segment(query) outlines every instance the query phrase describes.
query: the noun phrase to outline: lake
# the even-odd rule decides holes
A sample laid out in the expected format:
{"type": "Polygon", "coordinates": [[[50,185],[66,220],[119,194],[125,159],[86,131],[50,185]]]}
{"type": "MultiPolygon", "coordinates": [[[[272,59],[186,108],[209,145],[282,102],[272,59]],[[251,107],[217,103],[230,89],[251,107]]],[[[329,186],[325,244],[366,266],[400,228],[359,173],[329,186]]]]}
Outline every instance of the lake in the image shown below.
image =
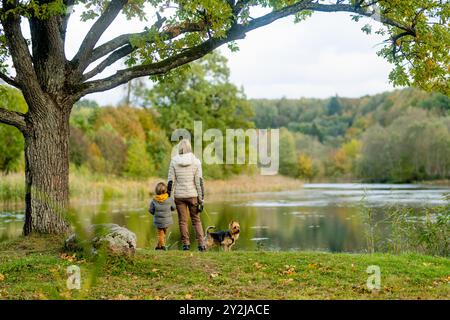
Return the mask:
{"type": "MultiPolygon", "coordinates": [[[[241,236],[233,249],[237,250],[309,250],[335,252],[363,252],[365,248],[364,230],[360,210],[361,203],[374,209],[377,219],[382,219],[387,208],[394,206],[421,207],[443,205],[447,203],[444,199],[444,195],[450,192],[450,187],[442,186],[406,184],[305,184],[302,189],[290,191],[225,195],[225,199],[211,198],[206,201],[206,212],[202,213],[203,226],[215,225],[220,229],[226,229],[229,222],[233,219],[241,223],[241,236]]],[[[113,222],[128,228],[136,233],[138,240],[138,247],[155,247],[155,230],[152,224],[152,218],[147,212],[147,201],[135,201],[126,203],[114,202],[99,204],[76,204],[75,209],[79,218],[86,224],[102,222],[113,222]]],[[[24,218],[23,208],[12,208],[0,209],[0,241],[20,236],[24,218]]],[[[180,245],[176,214],[174,214],[175,223],[169,230],[168,244],[175,250],[180,245]]],[[[192,241],[194,246],[194,234],[191,228],[192,241]]]]}

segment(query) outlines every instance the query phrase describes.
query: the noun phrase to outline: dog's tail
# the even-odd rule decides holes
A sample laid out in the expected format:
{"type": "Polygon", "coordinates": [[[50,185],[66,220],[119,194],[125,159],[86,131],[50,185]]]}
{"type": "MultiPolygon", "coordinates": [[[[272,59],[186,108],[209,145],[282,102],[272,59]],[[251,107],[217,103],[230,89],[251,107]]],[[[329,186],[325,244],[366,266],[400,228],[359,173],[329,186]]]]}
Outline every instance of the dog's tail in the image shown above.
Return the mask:
{"type": "Polygon", "coordinates": [[[213,226],[208,226],[206,230],[206,234],[208,234],[210,229],[214,229],[217,227],[213,226]]]}

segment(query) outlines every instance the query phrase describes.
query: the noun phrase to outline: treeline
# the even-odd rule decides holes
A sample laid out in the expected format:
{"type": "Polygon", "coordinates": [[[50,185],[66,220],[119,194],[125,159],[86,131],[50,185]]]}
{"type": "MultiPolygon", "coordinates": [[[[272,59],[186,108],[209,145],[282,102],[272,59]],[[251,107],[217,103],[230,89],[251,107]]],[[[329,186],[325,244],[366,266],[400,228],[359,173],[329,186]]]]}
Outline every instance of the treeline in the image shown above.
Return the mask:
{"type": "Polygon", "coordinates": [[[414,89],[405,89],[387,93],[355,99],[335,97],[325,100],[301,99],[251,100],[255,112],[254,123],[259,128],[281,128],[281,173],[308,179],[318,178],[357,179],[374,182],[405,182],[432,179],[450,179],[450,98],[439,93],[430,94],[414,89]]]}
{"type": "MultiPolygon", "coordinates": [[[[150,89],[138,88],[134,93],[142,103],[138,106],[132,107],[125,104],[117,107],[99,106],[95,101],[82,100],[74,106],[70,120],[70,159],[71,165],[88,174],[115,175],[136,178],[146,178],[150,176],[166,177],[172,149],[176,142],[170,140],[173,129],[184,128],[193,133],[194,120],[202,120],[203,130],[216,127],[224,132],[228,128],[249,128],[254,126],[252,121],[253,111],[243,92],[229,81],[229,70],[226,65],[226,59],[216,54],[211,54],[185,69],[175,77],[169,75],[162,79],[150,89]]],[[[23,157],[24,141],[18,130],[12,127],[0,124],[0,171],[6,172],[25,170],[23,157]]],[[[212,164],[203,166],[204,176],[211,178],[225,178],[232,175],[255,170],[249,166],[212,164]]],[[[20,92],[7,86],[0,86],[0,104],[14,107],[16,111],[26,112],[27,106],[20,92]]]]}
{"type": "MultiPolygon", "coordinates": [[[[280,174],[306,179],[356,179],[374,182],[405,182],[419,180],[450,178],[450,98],[441,94],[431,94],[415,89],[407,89],[354,99],[343,98],[336,96],[329,99],[264,99],[248,100],[242,90],[230,82],[225,58],[217,54],[211,54],[183,69],[175,76],[169,74],[160,79],[151,89],[139,84],[131,86],[134,108],[126,103],[119,107],[99,106],[95,101],[83,100],[75,104],[70,121],[70,161],[73,166],[88,173],[143,178],[150,176],[165,176],[174,142],[169,141],[174,129],[185,128],[193,133],[194,120],[202,120],[203,130],[211,128],[219,129],[224,133],[227,128],[280,128],[280,174]]],[[[15,128],[0,124],[0,171],[7,172],[24,170],[23,150],[25,145],[22,136],[15,128]]],[[[212,178],[224,178],[237,174],[254,172],[255,166],[204,164],[204,176],[212,178]]],[[[20,92],[7,86],[0,86],[0,104],[15,111],[26,112],[27,106],[20,92]]]]}

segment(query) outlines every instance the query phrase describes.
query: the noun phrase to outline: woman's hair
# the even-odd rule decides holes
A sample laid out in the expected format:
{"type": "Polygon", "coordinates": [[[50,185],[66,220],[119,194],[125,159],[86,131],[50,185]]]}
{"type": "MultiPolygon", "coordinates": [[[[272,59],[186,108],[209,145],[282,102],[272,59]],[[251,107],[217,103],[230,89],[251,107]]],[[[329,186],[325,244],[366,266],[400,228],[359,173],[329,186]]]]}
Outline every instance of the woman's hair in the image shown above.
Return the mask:
{"type": "Polygon", "coordinates": [[[167,186],[164,182],[160,182],[156,185],[155,190],[156,195],[160,195],[166,193],[167,193],[168,189],[167,191],[167,186]]]}
{"type": "Polygon", "coordinates": [[[178,149],[179,154],[184,154],[191,153],[192,151],[192,147],[190,142],[191,141],[187,139],[183,139],[179,142],[178,149]]]}

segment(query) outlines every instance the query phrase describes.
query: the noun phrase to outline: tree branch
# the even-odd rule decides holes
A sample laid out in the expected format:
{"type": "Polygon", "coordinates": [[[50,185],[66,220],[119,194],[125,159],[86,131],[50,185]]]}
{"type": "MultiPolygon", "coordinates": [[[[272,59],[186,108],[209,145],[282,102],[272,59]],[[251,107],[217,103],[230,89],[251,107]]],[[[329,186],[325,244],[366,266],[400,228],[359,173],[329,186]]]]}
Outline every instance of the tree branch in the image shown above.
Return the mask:
{"type": "MultiPolygon", "coordinates": [[[[138,49],[130,44],[132,37],[143,37],[148,34],[148,31],[139,33],[122,35],[100,46],[94,50],[89,62],[89,64],[110,52],[112,52],[108,57],[92,70],[86,73],[83,77],[84,80],[87,80],[102,72],[106,68],[134,51],[138,49]]],[[[157,35],[159,38],[167,41],[175,38],[180,35],[185,33],[202,31],[206,28],[204,22],[194,23],[187,22],[179,26],[171,26],[157,35]]],[[[155,38],[152,38],[145,41],[149,44],[154,42],[155,38]]],[[[160,28],[156,24],[152,28],[160,28]]],[[[159,24],[162,24],[161,20],[159,24]]]]}
{"type": "MultiPolygon", "coordinates": [[[[277,20],[305,10],[309,10],[323,12],[345,12],[354,13],[373,18],[374,13],[357,6],[339,3],[335,4],[323,4],[309,0],[304,0],[254,19],[244,25],[234,23],[227,33],[226,37],[222,38],[211,38],[196,46],[188,49],[178,54],[158,62],[146,65],[135,66],[127,69],[119,70],[112,76],[102,79],[84,83],[80,92],[81,95],[108,90],[136,78],[146,76],[163,74],[175,68],[200,58],[225,43],[235,40],[245,38],[246,33],[257,28],[267,25],[277,20]]],[[[385,17],[380,16],[381,22],[411,32],[411,28],[402,25],[385,17]]]]}
{"type": "Polygon", "coordinates": [[[107,29],[117,16],[128,1],[129,0],[112,0],[102,14],[96,21],[91,28],[84,39],[77,53],[73,59],[72,62],[76,64],[79,72],[83,72],[88,65],[88,60],[96,44],[106,29],[107,29]]]}
{"type": "Polygon", "coordinates": [[[20,131],[25,132],[26,128],[25,115],[21,113],[13,111],[8,110],[4,108],[0,107],[0,123],[11,125],[19,129],[20,131]]]}
{"type": "Polygon", "coordinates": [[[21,88],[19,83],[16,80],[1,72],[0,73],[0,79],[4,81],[6,83],[10,85],[19,89],[21,88]]]}
{"type": "Polygon", "coordinates": [[[82,87],[82,89],[79,94],[81,96],[95,92],[99,92],[111,89],[119,85],[126,83],[131,80],[138,77],[164,74],[173,69],[180,66],[203,57],[206,54],[233,38],[237,39],[240,34],[236,32],[234,36],[221,39],[212,38],[207,40],[201,44],[186,50],[183,52],[158,62],[146,65],[141,65],[117,71],[114,75],[103,79],[86,82],[82,87]]]}
{"type": "Polygon", "coordinates": [[[66,12],[62,19],[60,34],[61,32],[61,38],[65,41],[67,27],[69,19],[72,13],[72,7],[74,6],[75,0],[64,0],[63,2],[66,7],[66,12]]]}
{"type": "MultiPolygon", "coordinates": [[[[148,34],[148,30],[140,33],[133,33],[121,35],[101,45],[93,50],[91,55],[89,59],[89,64],[114,51],[119,48],[128,44],[130,44],[130,39],[134,37],[142,37],[148,34]]],[[[152,25],[151,29],[159,30],[166,19],[167,18],[161,18],[158,14],[158,20],[152,25]]]]}
{"type": "MultiPolygon", "coordinates": [[[[15,82],[19,84],[20,87],[28,87],[26,91],[31,96],[39,97],[42,93],[33,64],[31,55],[28,49],[28,45],[22,33],[21,26],[21,17],[17,14],[12,13],[0,16],[7,42],[8,47],[11,55],[16,72],[15,82]]],[[[15,4],[7,0],[3,0],[3,9],[6,11],[15,9],[15,4]]]]}

